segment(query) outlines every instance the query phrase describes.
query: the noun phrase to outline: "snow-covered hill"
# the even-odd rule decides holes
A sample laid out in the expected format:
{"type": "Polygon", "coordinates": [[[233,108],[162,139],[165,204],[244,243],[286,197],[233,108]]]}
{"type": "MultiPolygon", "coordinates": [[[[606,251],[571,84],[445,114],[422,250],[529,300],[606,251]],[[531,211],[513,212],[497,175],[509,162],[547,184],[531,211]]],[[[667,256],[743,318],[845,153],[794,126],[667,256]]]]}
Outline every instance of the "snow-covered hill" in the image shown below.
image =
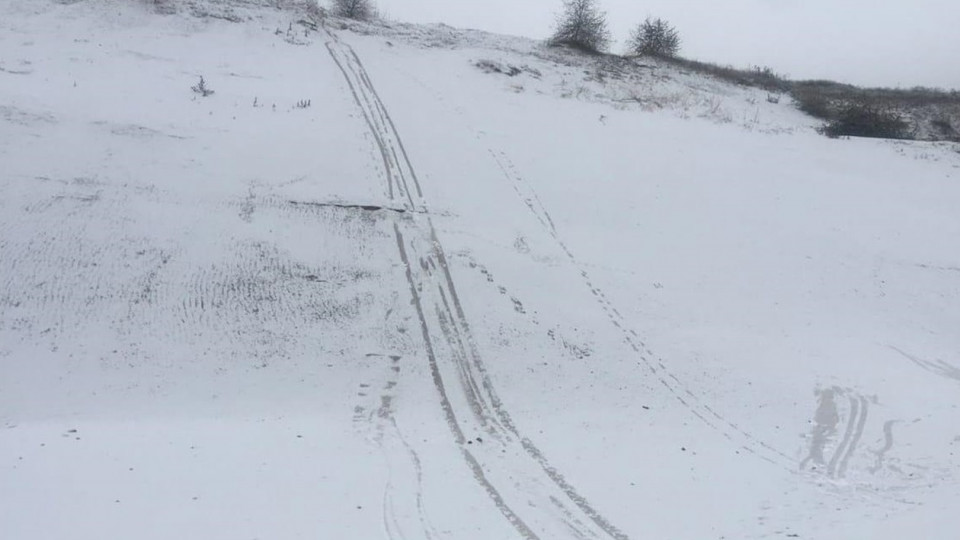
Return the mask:
{"type": "Polygon", "coordinates": [[[731,86],[653,62],[590,57],[521,39],[444,27],[321,20],[301,2],[149,2],[0,0],[0,487],[0,539],[198,538],[704,539],[708,538],[953,539],[960,528],[960,421],[960,156],[955,145],[822,138],[786,98],[731,86]],[[212,95],[195,92],[201,77],[212,95]]]}

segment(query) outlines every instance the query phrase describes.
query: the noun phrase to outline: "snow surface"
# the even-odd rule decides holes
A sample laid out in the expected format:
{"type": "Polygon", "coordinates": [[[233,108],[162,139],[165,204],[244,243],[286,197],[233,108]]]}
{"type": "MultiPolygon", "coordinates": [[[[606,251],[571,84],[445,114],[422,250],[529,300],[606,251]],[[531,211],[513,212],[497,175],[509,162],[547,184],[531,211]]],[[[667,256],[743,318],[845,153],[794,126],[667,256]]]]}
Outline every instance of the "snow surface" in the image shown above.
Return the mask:
{"type": "Polygon", "coordinates": [[[955,539],[960,528],[960,248],[960,153],[948,144],[823,139],[786,99],[730,86],[652,62],[581,56],[520,39],[436,26],[354,24],[330,19],[315,30],[301,11],[258,7],[254,1],[207,18],[200,1],[178,14],[158,15],[147,2],[0,0],[0,510],[0,539],[369,538],[955,539]],[[201,76],[215,93],[205,98],[190,90],[201,76]]]}

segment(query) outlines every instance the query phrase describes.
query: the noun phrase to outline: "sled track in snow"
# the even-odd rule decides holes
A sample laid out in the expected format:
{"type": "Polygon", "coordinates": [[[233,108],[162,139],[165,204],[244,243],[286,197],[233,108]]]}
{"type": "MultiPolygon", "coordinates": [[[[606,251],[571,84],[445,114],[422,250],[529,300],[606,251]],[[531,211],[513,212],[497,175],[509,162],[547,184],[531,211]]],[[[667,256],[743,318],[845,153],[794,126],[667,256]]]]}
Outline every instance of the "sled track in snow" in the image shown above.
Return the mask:
{"type": "MultiPolygon", "coordinates": [[[[610,323],[622,334],[624,343],[638,355],[640,364],[684,407],[707,426],[744,451],[792,474],[808,474],[808,464],[817,464],[817,475],[834,480],[845,480],[851,471],[851,464],[857,466],[857,456],[863,454],[863,443],[870,413],[871,399],[851,390],[834,389],[827,403],[823,402],[814,419],[815,427],[811,437],[813,441],[807,457],[799,461],[734,422],[702,399],[649,349],[635,330],[629,328],[621,313],[615,308],[604,291],[594,284],[587,270],[588,266],[575,256],[559,233],[553,220],[536,192],[521,175],[506,153],[488,148],[490,154],[518,196],[539,223],[553,239],[578,273],[606,315],[610,323]],[[843,434],[837,432],[838,421],[824,421],[823,416],[835,416],[839,407],[844,408],[843,434]],[[835,396],[846,398],[842,406],[832,402],[835,396]]],[[[896,495],[887,495],[876,490],[858,486],[853,496],[880,504],[915,505],[919,503],[896,495]]],[[[875,455],[875,465],[867,472],[876,473],[882,466],[887,453],[893,446],[893,420],[884,426],[885,445],[879,450],[867,450],[875,455]]],[[[925,362],[906,356],[928,371],[960,381],[960,372],[949,372],[950,364],[925,362]]],[[[478,132],[478,139],[484,140],[483,134],[478,132]]]]}
{"type": "MultiPolygon", "coordinates": [[[[855,454],[863,436],[869,413],[869,401],[866,397],[836,387],[818,391],[818,407],[814,420],[814,425],[810,437],[811,442],[808,454],[800,464],[800,470],[807,470],[808,466],[831,478],[845,478],[851,458],[855,454]],[[838,435],[838,429],[841,424],[845,424],[843,436],[831,447],[832,455],[828,462],[825,456],[828,450],[828,443],[838,435]],[[847,398],[846,410],[841,409],[837,399],[847,398]]],[[[892,448],[892,424],[888,423],[884,428],[886,438],[892,448]]],[[[880,460],[889,447],[880,453],[880,460]]]]}
{"type": "Polygon", "coordinates": [[[560,235],[551,216],[544,206],[536,192],[519,173],[516,167],[505,153],[487,149],[491,156],[518,196],[565,255],[577,271],[612,325],[622,334],[624,342],[638,355],[644,367],[686,408],[709,427],[716,430],[725,438],[740,445],[741,449],[766,461],[792,471],[796,468],[794,459],[748,432],[722,415],[709,405],[705,403],[659,360],[653,361],[654,354],[643,342],[636,331],[628,327],[622,315],[613,305],[603,290],[594,284],[585,266],[577,258],[560,235]]]}
{"type": "MultiPolygon", "coordinates": [[[[564,538],[588,539],[609,538],[624,540],[629,538],[605,518],[554,468],[535,444],[520,433],[496,393],[476,344],[457,292],[444,250],[439,240],[418,179],[392,119],[377,93],[361,61],[352,48],[328,31],[327,50],[341,71],[379,150],[387,183],[386,197],[410,210],[393,222],[396,241],[419,322],[432,377],[446,421],[462,456],[477,483],[520,536],[528,540],[564,538]]],[[[431,531],[418,531],[421,536],[431,531]]]]}
{"type": "MultiPolygon", "coordinates": [[[[741,427],[704,402],[663,363],[646,345],[638,333],[629,327],[622,315],[613,305],[604,291],[594,284],[587,270],[589,266],[578,259],[559,233],[551,216],[536,193],[505,152],[488,147],[488,152],[500,170],[504,178],[510,183],[518,197],[557,245],[580,275],[583,282],[591,292],[610,322],[623,336],[624,341],[639,357],[641,363],[671,395],[703,423],[746,452],[790,472],[796,472],[796,459],[759,438],[741,427]]],[[[468,128],[475,132],[477,140],[483,141],[487,138],[485,132],[475,129],[467,117],[468,128]]],[[[462,108],[453,106],[452,111],[463,118],[467,116],[462,108]]],[[[418,79],[414,81],[428,91],[432,90],[418,79]]],[[[446,101],[442,95],[434,94],[439,102],[446,101]]]]}
{"type": "Polygon", "coordinates": [[[381,393],[366,394],[376,389],[374,384],[362,384],[360,396],[369,397],[369,403],[355,406],[353,421],[359,432],[367,437],[378,446],[387,465],[387,478],[382,499],[382,528],[390,540],[410,538],[404,534],[407,519],[412,515],[419,539],[432,540],[441,537],[426,511],[422,490],[423,470],[421,458],[401,431],[396,420],[394,406],[401,368],[401,356],[368,354],[367,358],[379,358],[383,361],[390,360],[389,370],[382,370],[383,374],[377,384],[381,393]],[[398,510],[401,506],[405,512],[398,510]]]}

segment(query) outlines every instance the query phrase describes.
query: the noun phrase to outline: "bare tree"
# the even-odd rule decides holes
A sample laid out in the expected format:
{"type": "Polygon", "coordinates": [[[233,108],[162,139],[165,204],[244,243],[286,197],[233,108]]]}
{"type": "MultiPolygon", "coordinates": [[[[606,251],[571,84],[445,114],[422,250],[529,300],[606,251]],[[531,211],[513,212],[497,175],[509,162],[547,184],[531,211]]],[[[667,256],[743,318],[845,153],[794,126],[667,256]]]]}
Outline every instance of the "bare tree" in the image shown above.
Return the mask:
{"type": "Polygon", "coordinates": [[[358,20],[370,20],[375,15],[375,8],[372,0],[332,0],[333,12],[336,16],[358,20]]]}
{"type": "Polygon", "coordinates": [[[551,46],[565,45],[596,53],[605,50],[610,42],[610,34],[607,27],[606,14],[598,9],[596,0],[564,0],[563,12],[558,17],[555,31],[550,41],[551,46]]]}
{"type": "Polygon", "coordinates": [[[631,51],[636,54],[645,55],[673,57],[678,54],[681,42],[678,31],[666,21],[659,18],[654,19],[648,18],[638,26],[630,38],[629,45],[631,51]]]}

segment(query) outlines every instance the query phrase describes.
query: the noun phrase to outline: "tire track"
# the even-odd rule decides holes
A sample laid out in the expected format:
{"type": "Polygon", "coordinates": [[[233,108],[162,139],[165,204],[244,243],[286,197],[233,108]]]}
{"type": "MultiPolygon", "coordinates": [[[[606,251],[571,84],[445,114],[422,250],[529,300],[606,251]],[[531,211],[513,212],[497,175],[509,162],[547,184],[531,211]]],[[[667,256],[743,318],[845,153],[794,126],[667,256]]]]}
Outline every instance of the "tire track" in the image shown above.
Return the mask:
{"type": "MultiPolygon", "coordinates": [[[[768,462],[790,471],[795,470],[796,459],[759,438],[724,416],[707,404],[702,402],[694,393],[659,360],[650,360],[655,356],[635,330],[629,328],[624,318],[609,299],[603,290],[595,286],[587,270],[594,266],[579,261],[562,238],[552,217],[536,192],[519,173],[518,169],[504,152],[488,148],[488,152],[518,196],[534,217],[554,240],[574,267],[612,324],[622,333],[625,344],[638,354],[642,363],[676,399],[696,417],[709,427],[719,432],[722,436],[738,445],[740,449],[768,462]]],[[[478,141],[485,141],[485,132],[472,128],[478,141]]],[[[461,107],[452,107],[453,111],[462,117],[467,116],[461,107]]],[[[426,90],[432,90],[421,82],[413,79],[426,90]]],[[[444,102],[443,96],[436,94],[437,101],[444,102]]]]}
{"type": "MultiPolygon", "coordinates": [[[[845,478],[850,460],[856,450],[859,443],[863,435],[868,415],[869,403],[865,397],[859,395],[859,407],[853,407],[854,398],[851,398],[851,408],[857,412],[850,413],[855,417],[857,417],[856,424],[853,435],[848,444],[846,452],[840,461],[836,477],[845,478]]],[[[853,424],[853,416],[850,423],[853,424]]]]}
{"type": "Polygon", "coordinates": [[[395,231],[398,248],[404,267],[411,294],[418,317],[433,381],[440,397],[441,406],[447,423],[462,454],[477,481],[489,495],[497,508],[518,532],[526,539],[534,539],[539,538],[530,528],[504,501],[498,490],[490,483],[479,463],[465,446],[466,439],[445,386],[435,352],[423,304],[410,260],[405,247],[405,241],[398,224],[395,224],[395,231]]]}
{"type": "MultiPolygon", "coordinates": [[[[518,196],[534,217],[554,240],[576,270],[610,321],[623,335],[625,343],[637,354],[645,367],[694,416],[748,453],[792,473],[797,473],[797,460],[746,430],[703,401],[659,359],[653,361],[654,355],[635,330],[629,329],[624,319],[603,291],[595,285],[587,271],[588,266],[579,261],[560,236],[555,223],[536,192],[519,173],[516,167],[505,153],[488,148],[489,153],[518,196]]],[[[845,434],[842,445],[835,448],[829,467],[822,456],[836,432],[839,417],[822,423],[818,420],[810,453],[799,465],[802,472],[811,460],[822,466],[818,470],[821,474],[834,479],[846,478],[859,447],[868,423],[870,398],[834,387],[829,392],[828,399],[822,401],[818,416],[838,413],[833,398],[848,395],[850,413],[846,419],[845,434]]],[[[902,504],[915,504],[905,499],[885,497],[872,490],[860,490],[857,496],[902,504]]],[[[892,423],[884,428],[888,441],[892,441],[892,423]]],[[[939,365],[933,371],[944,374],[943,366],[939,365]]],[[[485,140],[485,134],[478,131],[477,140],[485,140]]],[[[930,364],[920,366],[929,369],[930,364]]]]}
{"type": "MultiPolygon", "coordinates": [[[[659,359],[653,360],[655,356],[635,330],[629,328],[625,320],[606,295],[602,289],[595,285],[587,271],[587,266],[579,261],[559,234],[555,223],[536,192],[519,173],[516,167],[504,152],[487,148],[490,154],[521,200],[566,256],[596,300],[612,325],[621,332],[625,344],[638,355],[641,363],[679,403],[708,427],[715,430],[742,450],[793,474],[797,474],[797,460],[746,430],[703,401],[659,359]]],[[[855,398],[857,412],[848,418],[849,437],[846,441],[842,452],[838,450],[830,460],[837,460],[828,476],[835,479],[845,477],[865,430],[868,418],[868,398],[857,395],[850,398],[852,402],[855,398]]],[[[872,490],[858,492],[859,497],[903,504],[914,504],[910,501],[885,497],[872,490]]],[[[823,442],[825,446],[831,434],[829,426],[824,426],[823,442]]],[[[800,469],[815,456],[816,449],[811,448],[811,455],[801,463],[800,469]]],[[[477,138],[482,141],[485,135],[479,131],[477,138]]],[[[838,396],[844,394],[843,390],[835,389],[838,396]]],[[[821,474],[827,474],[825,465],[821,474]]]]}
{"type": "Polygon", "coordinates": [[[413,183],[418,197],[422,197],[422,191],[417,177],[411,166],[405,149],[399,137],[392,120],[370,81],[365,69],[354,51],[348,45],[344,44],[333,34],[328,32],[330,39],[325,44],[330,55],[344,76],[353,97],[361,111],[380,152],[386,177],[388,190],[387,194],[391,201],[399,198],[404,200],[408,210],[413,211],[420,210],[414,200],[414,196],[409,187],[409,182],[413,183]],[[396,153],[399,147],[401,154],[396,153]]]}
{"type": "Polygon", "coordinates": [[[388,475],[382,498],[382,524],[384,532],[390,540],[404,540],[410,538],[429,540],[437,539],[439,535],[426,510],[422,494],[423,470],[420,457],[404,436],[396,420],[394,404],[400,383],[401,357],[396,355],[367,354],[367,358],[378,358],[389,362],[389,368],[381,371],[385,374],[377,383],[380,389],[379,396],[368,396],[369,389],[373,388],[374,384],[361,384],[361,390],[357,395],[375,400],[374,404],[357,405],[354,410],[354,422],[360,432],[370,438],[383,455],[388,475]],[[417,531],[413,537],[409,533],[414,527],[417,531]],[[413,497],[406,496],[409,491],[415,492],[413,497]]]}
{"type": "Polygon", "coordinates": [[[893,350],[919,367],[934,374],[960,383],[960,368],[941,360],[932,361],[917,357],[904,351],[890,344],[889,348],[893,350]]]}
{"type": "Polygon", "coordinates": [[[610,322],[621,333],[624,343],[639,356],[641,362],[677,400],[695,416],[709,427],[720,432],[727,439],[738,443],[742,449],[770,463],[792,470],[795,462],[793,458],[745,430],[705,403],[659,360],[655,362],[651,359],[654,355],[635,330],[629,328],[623,316],[613,305],[604,291],[594,283],[584,264],[580,262],[560,235],[552,218],[536,192],[519,173],[516,167],[505,153],[487,149],[490,155],[521,200],[558,246],[576,270],[610,322]]]}
{"type": "Polygon", "coordinates": [[[855,435],[856,427],[855,419],[859,418],[860,413],[859,410],[860,401],[854,397],[848,397],[849,401],[850,411],[845,432],[843,437],[829,464],[827,470],[830,477],[838,477],[838,466],[841,460],[846,459],[849,447],[855,435]]]}
{"type": "MultiPolygon", "coordinates": [[[[869,414],[869,398],[835,387],[818,391],[819,404],[814,418],[814,426],[811,433],[811,442],[807,457],[800,464],[800,471],[805,470],[809,463],[814,463],[813,471],[820,471],[827,477],[837,479],[845,478],[852,458],[856,452],[864,433],[869,414]],[[843,434],[833,450],[829,461],[825,460],[828,447],[837,436],[842,417],[844,425],[843,434]],[[845,417],[841,414],[842,408],[838,406],[838,398],[846,397],[847,409],[845,417]]],[[[884,429],[889,432],[889,424],[884,429]]]]}
{"type": "Polygon", "coordinates": [[[529,539],[575,538],[580,539],[611,538],[621,540],[629,538],[605,518],[552,466],[543,453],[530,439],[522,436],[496,393],[477,346],[453,279],[445,252],[439,240],[418,179],[392,119],[376,92],[360,59],[350,47],[328,32],[327,50],[342,72],[380,150],[391,200],[401,199],[421,216],[395,216],[394,229],[398,249],[421,330],[431,374],[445,419],[464,460],[477,483],[487,494],[496,508],[522,538],[529,539]]]}

